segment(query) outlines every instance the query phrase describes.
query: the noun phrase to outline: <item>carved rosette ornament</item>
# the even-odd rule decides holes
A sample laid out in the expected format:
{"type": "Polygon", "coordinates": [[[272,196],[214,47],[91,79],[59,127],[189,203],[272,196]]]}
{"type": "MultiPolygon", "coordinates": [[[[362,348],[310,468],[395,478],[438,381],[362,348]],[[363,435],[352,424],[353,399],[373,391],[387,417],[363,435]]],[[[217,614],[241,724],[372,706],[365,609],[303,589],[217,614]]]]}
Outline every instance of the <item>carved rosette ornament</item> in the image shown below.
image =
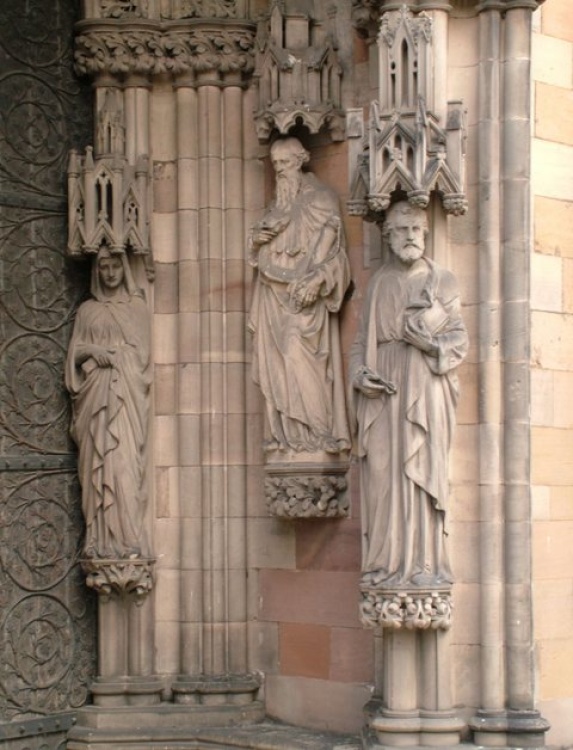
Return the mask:
{"type": "Polygon", "coordinates": [[[86,577],[86,585],[97,593],[104,602],[114,596],[122,597],[131,596],[135,597],[136,604],[140,605],[153,588],[153,567],[155,559],[131,559],[106,560],[100,559],[85,559],[80,562],[86,577]]]}
{"type": "Polygon", "coordinates": [[[393,590],[389,589],[381,590],[373,588],[361,587],[360,615],[363,625],[372,628],[384,628],[416,630],[447,630],[451,626],[453,605],[450,591],[446,589],[429,589],[425,590],[415,589],[409,591],[401,589],[393,590]]]}

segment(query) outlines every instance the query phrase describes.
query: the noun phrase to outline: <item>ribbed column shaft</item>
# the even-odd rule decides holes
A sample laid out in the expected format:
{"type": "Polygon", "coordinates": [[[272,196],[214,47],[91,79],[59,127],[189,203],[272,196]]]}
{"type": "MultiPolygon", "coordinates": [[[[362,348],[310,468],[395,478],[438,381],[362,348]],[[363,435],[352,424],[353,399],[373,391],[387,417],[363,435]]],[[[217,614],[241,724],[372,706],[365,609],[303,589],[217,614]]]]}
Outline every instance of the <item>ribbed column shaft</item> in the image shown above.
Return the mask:
{"type": "Polygon", "coordinates": [[[531,237],[530,206],[530,154],[531,122],[530,117],[531,9],[518,7],[507,11],[504,24],[505,34],[502,182],[503,186],[503,282],[504,434],[506,598],[507,694],[509,707],[513,709],[532,709],[534,705],[533,658],[531,539],[529,376],[530,351],[529,328],[529,296],[531,237]]]}
{"type": "Polygon", "coordinates": [[[502,710],[504,706],[505,686],[503,636],[504,620],[503,505],[501,453],[502,442],[501,421],[502,417],[501,396],[502,370],[500,345],[501,337],[500,176],[500,72],[501,16],[499,10],[489,10],[480,14],[479,125],[479,157],[478,161],[479,199],[479,339],[480,519],[481,523],[480,554],[481,604],[480,608],[481,642],[481,707],[486,710],[502,710]]]}

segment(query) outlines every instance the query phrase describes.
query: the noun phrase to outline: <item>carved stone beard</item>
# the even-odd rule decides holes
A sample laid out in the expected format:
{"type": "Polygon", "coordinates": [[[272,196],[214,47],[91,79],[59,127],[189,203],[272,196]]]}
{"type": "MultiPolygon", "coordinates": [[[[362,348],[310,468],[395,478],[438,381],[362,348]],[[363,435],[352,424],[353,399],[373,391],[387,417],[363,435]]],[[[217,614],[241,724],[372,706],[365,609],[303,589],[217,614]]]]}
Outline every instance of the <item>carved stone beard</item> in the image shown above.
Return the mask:
{"type": "Polygon", "coordinates": [[[293,173],[283,173],[276,176],[276,203],[279,208],[284,209],[290,209],[293,204],[300,187],[302,179],[301,173],[297,171],[293,173]]]}
{"type": "Polygon", "coordinates": [[[397,257],[404,263],[411,265],[422,257],[424,253],[424,248],[413,243],[408,245],[392,248],[392,250],[397,257]]]}

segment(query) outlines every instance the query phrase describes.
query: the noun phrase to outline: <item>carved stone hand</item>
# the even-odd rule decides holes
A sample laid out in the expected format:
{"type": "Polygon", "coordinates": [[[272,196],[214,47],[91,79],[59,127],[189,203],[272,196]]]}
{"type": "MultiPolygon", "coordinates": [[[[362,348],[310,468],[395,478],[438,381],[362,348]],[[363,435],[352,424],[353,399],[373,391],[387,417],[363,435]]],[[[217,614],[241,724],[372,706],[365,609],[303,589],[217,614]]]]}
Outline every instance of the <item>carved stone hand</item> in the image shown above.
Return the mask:
{"type": "Polygon", "coordinates": [[[379,398],[382,394],[393,395],[397,392],[396,385],[390,381],[386,381],[373,371],[366,367],[362,367],[356,374],[353,380],[353,387],[368,398],[379,398]]]}

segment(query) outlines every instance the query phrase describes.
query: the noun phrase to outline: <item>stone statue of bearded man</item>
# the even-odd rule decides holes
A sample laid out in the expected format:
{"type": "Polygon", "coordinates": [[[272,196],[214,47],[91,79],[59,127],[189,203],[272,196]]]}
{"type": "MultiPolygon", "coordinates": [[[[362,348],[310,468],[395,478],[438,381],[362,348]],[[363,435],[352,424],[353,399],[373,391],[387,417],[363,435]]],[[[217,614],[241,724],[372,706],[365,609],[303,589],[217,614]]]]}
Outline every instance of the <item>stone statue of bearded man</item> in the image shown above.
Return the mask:
{"type": "Polygon", "coordinates": [[[354,391],[358,426],[357,447],[361,468],[362,522],[363,530],[363,587],[405,589],[448,587],[453,580],[445,546],[446,526],[448,515],[448,455],[455,423],[455,411],[458,395],[456,369],[468,351],[468,336],[461,316],[459,292],[454,276],[424,255],[427,220],[424,210],[401,201],[389,207],[383,233],[390,247],[389,259],[372,277],[367,293],[358,334],[350,353],[350,380],[354,391]]]}
{"type": "Polygon", "coordinates": [[[258,271],[249,324],[254,337],[253,377],[265,397],[267,421],[266,451],[283,451],[340,453],[350,446],[343,384],[337,315],[350,280],[348,263],[337,197],[311,174],[303,172],[303,166],[309,159],[309,154],[295,137],[275,141],[271,149],[271,160],[276,176],[276,197],[261,220],[252,228],[249,245],[251,263],[258,271]]]}

